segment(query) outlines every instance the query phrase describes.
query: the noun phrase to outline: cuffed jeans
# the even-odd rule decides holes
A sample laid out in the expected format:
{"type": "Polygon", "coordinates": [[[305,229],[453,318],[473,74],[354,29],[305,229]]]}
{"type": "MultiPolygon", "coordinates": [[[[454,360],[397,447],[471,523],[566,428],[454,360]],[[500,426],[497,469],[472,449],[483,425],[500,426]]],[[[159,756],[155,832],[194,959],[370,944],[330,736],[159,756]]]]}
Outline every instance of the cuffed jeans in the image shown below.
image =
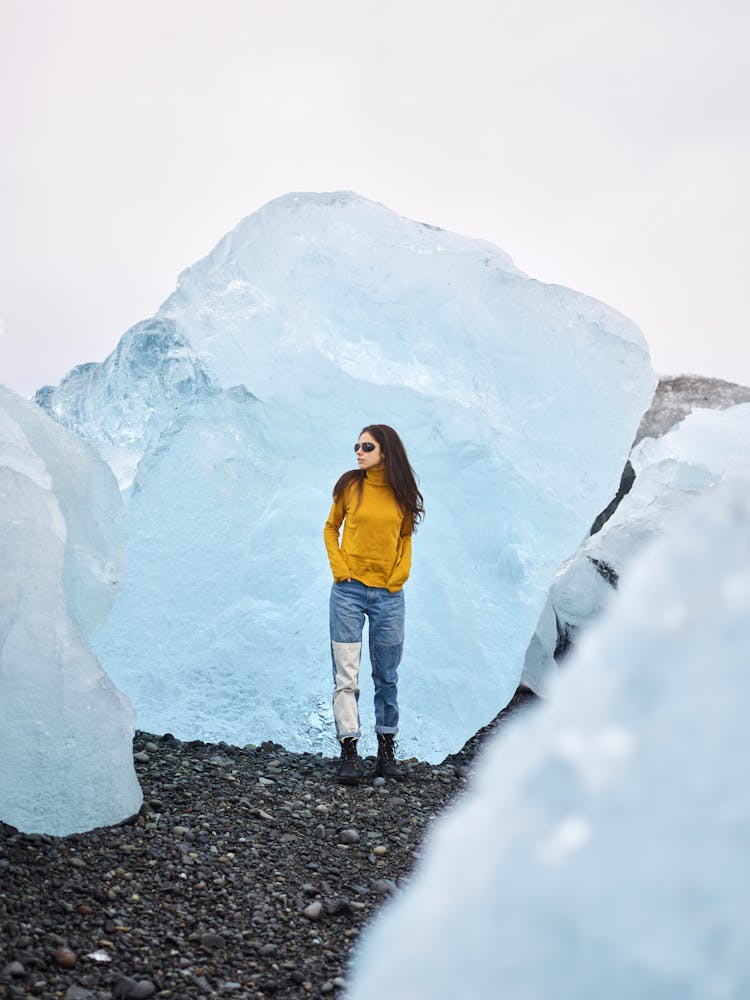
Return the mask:
{"type": "Polygon", "coordinates": [[[349,737],[359,738],[361,734],[358,707],[359,689],[358,682],[365,615],[369,620],[369,649],[374,689],[376,732],[396,734],[398,728],[397,671],[402,656],[404,636],[404,591],[393,593],[384,588],[368,587],[356,580],[333,583],[330,601],[330,629],[334,684],[333,707],[337,736],[340,740],[349,737]]]}

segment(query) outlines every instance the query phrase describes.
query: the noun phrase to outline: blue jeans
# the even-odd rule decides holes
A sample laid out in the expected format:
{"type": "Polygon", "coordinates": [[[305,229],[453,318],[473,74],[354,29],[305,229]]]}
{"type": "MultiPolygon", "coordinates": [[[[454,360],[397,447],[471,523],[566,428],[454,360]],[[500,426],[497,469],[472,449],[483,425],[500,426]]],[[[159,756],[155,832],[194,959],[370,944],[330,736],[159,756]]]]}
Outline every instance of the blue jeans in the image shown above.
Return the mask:
{"type": "Polygon", "coordinates": [[[356,580],[333,583],[330,601],[330,629],[334,684],[333,711],[338,739],[359,738],[361,733],[358,709],[359,688],[358,682],[365,615],[369,620],[369,648],[373,679],[376,732],[396,734],[398,728],[397,671],[402,656],[404,636],[404,592],[391,593],[385,588],[368,587],[356,580]]]}

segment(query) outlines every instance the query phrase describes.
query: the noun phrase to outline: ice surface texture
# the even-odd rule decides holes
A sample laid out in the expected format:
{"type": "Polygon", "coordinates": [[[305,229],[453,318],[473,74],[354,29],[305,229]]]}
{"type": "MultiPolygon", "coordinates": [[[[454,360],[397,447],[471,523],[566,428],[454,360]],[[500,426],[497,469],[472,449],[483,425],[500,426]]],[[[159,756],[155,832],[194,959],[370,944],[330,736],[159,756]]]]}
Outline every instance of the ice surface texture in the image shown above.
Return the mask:
{"type": "Polygon", "coordinates": [[[0,386],[0,752],[0,819],[24,831],[63,835],[117,822],[138,811],[142,797],[133,766],[132,743],[135,716],[129,701],[115,689],[90,649],[89,636],[104,621],[121,583],[124,550],[122,501],[113,474],[93,451],[47,417],[38,407],[0,386]]]}
{"type": "Polygon", "coordinates": [[[522,680],[534,691],[543,695],[550,678],[558,670],[554,655],[561,634],[573,642],[580,630],[589,626],[615,596],[617,586],[632,560],[651,539],[662,534],[682,509],[715,484],[744,470],[750,470],[750,402],[721,410],[696,410],[663,437],[642,439],[629,457],[636,475],[632,488],[600,531],[586,539],[573,556],[562,565],[556,575],[527,654],[522,680]]]}
{"type": "Polygon", "coordinates": [[[585,637],[555,687],[554,697],[513,720],[488,746],[469,792],[436,824],[420,869],[404,893],[364,937],[355,962],[351,1000],[511,997],[515,1000],[639,1000],[645,998],[699,1000],[744,1000],[750,993],[748,828],[750,811],[746,780],[750,743],[747,709],[750,693],[750,479],[717,485],[632,564],[618,599],[585,637]]]}
{"type": "MultiPolygon", "coordinates": [[[[321,538],[333,483],[354,462],[352,444],[365,423],[388,422],[401,432],[420,478],[429,513],[415,540],[413,576],[406,586],[406,650],[400,673],[401,751],[435,761],[456,750],[510,699],[518,682],[524,653],[554,572],[610,497],[655,383],[644,340],[633,324],[596,300],[529,279],[496,247],[407,220],[354,194],[286,195],[243,220],[209,255],[181,275],[177,289],[154,318],[131,329],[104,365],[79,368],[57,389],[43,389],[38,399],[56,418],[99,445],[127,485],[141,457],[127,505],[128,573],[125,588],[95,646],[108,672],[136,703],[140,725],[147,730],[240,743],[274,738],[293,750],[333,749],[328,611],[330,574],[321,538]]],[[[363,664],[361,706],[367,740],[373,727],[369,667],[363,664]]]]}

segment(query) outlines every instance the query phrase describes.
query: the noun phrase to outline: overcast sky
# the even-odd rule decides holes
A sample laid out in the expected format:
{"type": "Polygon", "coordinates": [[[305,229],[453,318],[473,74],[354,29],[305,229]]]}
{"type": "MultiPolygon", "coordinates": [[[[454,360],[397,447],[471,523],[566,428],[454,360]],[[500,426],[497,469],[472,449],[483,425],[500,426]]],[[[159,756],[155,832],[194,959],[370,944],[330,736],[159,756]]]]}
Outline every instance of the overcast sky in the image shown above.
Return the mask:
{"type": "Polygon", "coordinates": [[[57,382],[74,364],[106,357],[128,326],[152,314],[173,289],[178,272],[206,254],[226,231],[265,202],[288,191],[351,189],[409,217],[497,243],[527,274],[591,294],[625,313],[643,329],[659,373],[696,372],[750,384],[748,281],[750,217],[750,4],[745,0],[441,0],[268,0],[53,0],[2,0],[0,36],[0,381],[28,395],[44,382],[57,382]]]}

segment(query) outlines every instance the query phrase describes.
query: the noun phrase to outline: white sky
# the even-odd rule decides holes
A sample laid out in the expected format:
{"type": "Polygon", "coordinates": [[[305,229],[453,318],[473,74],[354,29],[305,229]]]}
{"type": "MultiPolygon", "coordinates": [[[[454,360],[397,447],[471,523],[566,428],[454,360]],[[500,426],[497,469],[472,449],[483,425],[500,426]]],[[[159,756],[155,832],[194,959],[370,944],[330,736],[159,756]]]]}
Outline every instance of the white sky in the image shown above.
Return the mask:
{"type": "Polygon", "coordinates": [[[0,34],[0,381],[26,394],[61,377],[76,363],[104,358],[129,326],[153,313],[173,289],[179,271],[207,253],[241,218],[272,198],[291,190],[354,190],[406,216],[495,242],[530,276],[571,286],[605,301],[638,322],[651,346],[654,365],[662,373],[696,372],[750,384],[750,343],[747,299],[750,220],[750,4],[745,0],[371,0],[116,0],[1,0],[0,34]]]}

